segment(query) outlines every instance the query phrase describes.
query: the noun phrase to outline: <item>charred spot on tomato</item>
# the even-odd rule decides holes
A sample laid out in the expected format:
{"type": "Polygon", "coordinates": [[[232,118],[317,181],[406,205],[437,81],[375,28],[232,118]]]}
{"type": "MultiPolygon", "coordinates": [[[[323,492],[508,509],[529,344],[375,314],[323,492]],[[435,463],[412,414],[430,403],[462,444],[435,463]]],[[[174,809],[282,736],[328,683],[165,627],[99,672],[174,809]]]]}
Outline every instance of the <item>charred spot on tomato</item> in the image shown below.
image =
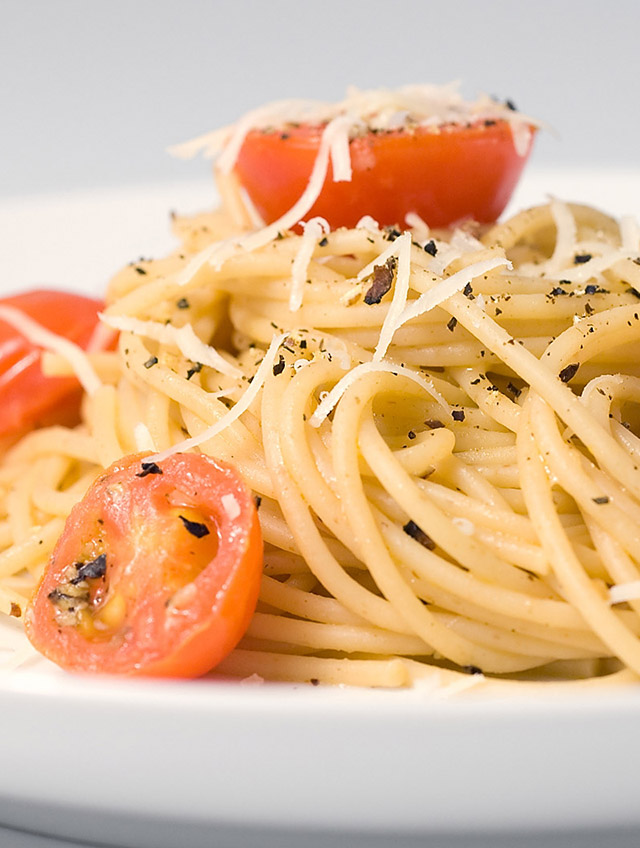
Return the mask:
{"type": "Polygon", "coordinates": [[[210,531],[206,524],[199,522],[193,521],[182,515],[178,515],[185,528],[189,533],[197,538],[202,538],[210,534],[210,531]]]}
{"type": "Polygon", "coordinates": [[[84,563],[76,563],[77,572],[77,576],[69,582],[76,584],[84,580],[101,578],[105,578],[107,567],[107,558],[104,552],[94,559],[84,563]]]}
{"type": "Polygon", "coordinates": [[[140,480],[140,470],[155,474],[149,455],[139,454],[118,460],[91,488],[81,503],[75,506],[25,616],[25,629],[32,644],[64,668],[94,672],[189,677],[204,674],[235,646],[247,627],[258,596],[263,559],[257,516],[251,496],[234,469],[198,454],[175,454],[162,461],[161,476],[140,480]]]}
{"type": "Polygon", "coordinates": [[[48,593],[47,597],[54,607],[56,620],[59,625],[70,625],[77,626],[80,622],[80,614],[94,605],[97,599],[95,585],[97,581],[103,582],[106,577],[107,567],[107,555],[103,553],[86,562],[77,562],[66,567],[62,572],[60,581],[56,587],[48,593]]]}
{"type": "Polygon", "coordinates": [[[136,476],[141,478],[145,477],[150,474],[163,474],[162,470],[158,464],[154,462],[148,462],[142,461],[141,464],[142,471],[136,474],[136,476]]]}

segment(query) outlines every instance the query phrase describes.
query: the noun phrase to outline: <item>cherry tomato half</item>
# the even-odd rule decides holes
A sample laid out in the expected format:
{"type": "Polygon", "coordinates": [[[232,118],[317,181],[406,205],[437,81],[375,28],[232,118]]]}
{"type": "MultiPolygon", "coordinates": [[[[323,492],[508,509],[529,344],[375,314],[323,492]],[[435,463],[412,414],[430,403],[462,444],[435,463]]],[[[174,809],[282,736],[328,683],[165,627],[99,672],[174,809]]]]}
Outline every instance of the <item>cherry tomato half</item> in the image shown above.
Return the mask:
{"type": "MultiPolygon", "coordinates": [[[[74,424],[78,420],[81,392],[78,381],[74,378],[46,377],[41,370],[40,350],[9,324],[0,319],[0,441],[9,441],[36,427],[55,423],[74,424]]],[[[97,313],[104,307],[100,301],[61,291],[36,290],[1,299],[0,303],[19,309],[44,327],[86,348],[98,323],[97,313]]]]}
{"type": "MultiPolygon", "coordinates": [[[[443,125],[436,130],[423,127],[407,130],[369,132],[350,141],[352,180],[348,182],[333,182],[331,165],[321,193],[306,219],[318,215],[326,218],[333,228],[341,226],[353,227],[363,215],[370,215],[382,225],[404,224],[406,212],[418,213],[431,227],[444,227],[469,217],[481,222],[495,221],[508,203],[531,149],[533,132],[526,155],[516,153],[511,126],[504,119],[467,125],[443,125]]],[[[319,126],[287,126],[284,131],[254,130],[248,134],[238,155],[236,173],[254,205],[268,224],[274,221],[294,205],[305,189],[318,151],[322,130],[319,126]]]]}
{"type": "Polygon", "coordinates": [[[246,630],[257,601],[262,569],[262,543],[256,507],[251,494],[233,468],[199,454],[174,454],[157,465],[146,461],[144,455],[127,456],[110,467],[73,509],[24,620],[27,634],[37,650],[67,670],[175,677],[196,677],[208,671],[233,649],[246,630]]]}

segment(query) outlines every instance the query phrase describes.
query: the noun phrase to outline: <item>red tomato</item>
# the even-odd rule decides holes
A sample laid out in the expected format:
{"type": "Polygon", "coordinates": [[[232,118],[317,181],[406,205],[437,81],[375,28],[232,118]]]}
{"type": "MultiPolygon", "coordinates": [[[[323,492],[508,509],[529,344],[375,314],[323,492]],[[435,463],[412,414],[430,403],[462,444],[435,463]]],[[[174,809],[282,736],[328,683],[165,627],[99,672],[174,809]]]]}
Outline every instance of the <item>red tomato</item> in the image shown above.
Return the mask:
{"type": "MultiPolygon", "coordinates": [[[[6,322],[0,320],[0,441],[10,440],[35,427],[55,423],[74,424],[78,419],[81,391],[76,378],[47,378],[42,372],[40,361],[40,350],[6,322]]],[[[57,291],[37,290],[1,299],[0,303],[17,308],[46,328],[86,348],[98,322],[97,314],[103,307],[102,302],[73,294],[57,291]]]]}
{"type": "Polygon", "coordinates": [[[251,494],[234,469],[200,454],[175,454],[156,465],[144,462],[144,455],[127,456],[106,470],[72,511],[25,618],[26,634],[37,649],[66,670],[193,678],[208,671],[233,649],[247,628],[257,601],[262,569],[262,543],[256,507],[251,494]]]}
{"type": "MultiPolygon", "coordinates": [[[[480,222],[494,222],[506,206],[530,152],[521,158],[515,150],[511,128],[505,120],[468,125],[443,125],[437,131],[427,128],[374,132],[353,138],[349,143],[353,173],[351,182],[333,182],[331,165],[321,193],[306,219],[318,215],[326,218],[333,228],[341,226],[353,227],[363,215],[370,215],[382,225],[404,224],[406,212],[415,212],[432,227],[442,227],[470,217],[480,222]]],[[[322,126],[292,126],[281,132],[254,130],[247,135],[235,165],[238,177],[255,206],[267,223],[274,221],[294,205],[306,187],[319,146],[322,126]]]]}

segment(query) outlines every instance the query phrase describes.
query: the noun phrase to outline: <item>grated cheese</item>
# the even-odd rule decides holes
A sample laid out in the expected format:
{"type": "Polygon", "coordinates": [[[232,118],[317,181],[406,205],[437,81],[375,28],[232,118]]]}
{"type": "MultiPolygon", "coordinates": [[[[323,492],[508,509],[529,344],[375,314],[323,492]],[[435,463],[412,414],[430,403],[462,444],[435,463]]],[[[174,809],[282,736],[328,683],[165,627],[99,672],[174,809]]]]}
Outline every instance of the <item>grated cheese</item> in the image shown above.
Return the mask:
{"type": "Polygon", "coordinates": [[[612,605],[640,599],[640,580],[636,580],[611,586],[609,590],[609,600],[612,605]]]}
{"type": "Polygon", "coordinates": [[[233,494],[229,493],[222,496],[221,501],[223,508],[228,516],[229,520],[233,521],[240,515],[241,511],[240,507],[236,498],[233,494]]]}
{"type": "Polygon", "coordinates": [[[179,278],[179,285],[187,285],[200,268],[207,262],[218,271],[228,259],[241,252],[252,252],[266,245],[277,238],[279,233],[285,232],[293,227],[307,215],[319,196],[328,173],[329,162],[333,155],[338,158],[334,165],[334,173],[344,173],[344,163],[339,160],[344,148],[343,139],[347,138],[349,119],[345,116],[339,116],[326,125],[323,131],[319,147],[310,178],[302,194],[293,206],[278,219],[270,224],[243,237],[230,239],[215,243],[193,259],[189,266],[179,278]]]}
{"type": "Polygon", "coordinates": [[[571,263],[575,250],[577,231],[575,219],[568,205],[553,198],[550,205],[551,212],[556,226],[556,240],[553,254],[546,264],[547,269],[551,271],[559,269],[571,263]]]}
{"type": "Polygon", "coordinates": [[[442,124],[464,124],[500,119],[508,122],[512,131],[514,147],[519,156],[526,155],[531,139],[531,126],[541,126],[540,122],[484,95],[473,101],[465,101],[459,91],[459,83],[455,82],[440,86],[427,84],[405,86],[392,90],[384,88],[365,90],[350,86],[344,99],[335,103],[300,99],[281,100],[264,105],[247,113],[234,124],[199,136],[191,140],[169,148],[170,154],[182,158],[190,158],[200,153],[209,158],[218,157],[218,169],[227,173],[232,170],[247,134],[254,129],[267,129],[293,123],[317,125],[332,121],[336,117],[349,117],[349,129],[351,137],[362,130],[390,130],[408,125],[436,127],[442,124]]]}
{"type": "Polygon", "coordinates": [[[323,398],[309,420],[310,425],[317,428],[335,407],[344,393],[364,374],[374,372],[389,372],[395,374],[400,374],[412,380],[419,385],[429,394],[449,413],[450,408],[431,380],[404,366],[384,361],[361,363],[347,373],[323,398]]]}
{"type": "Polygon", "coordinates": [[[421,242],[425,242],[429,240],[430,236],[430,228],[422,218],[416,212],[408,212],[405,216],[405,222],[412,230],[417,239],[421,242]]]}
{"type": "Polygon", "coordinates": [[[624,215],[620,221],[620,227],[621,241],[623,249],[629,252],[637,254],[640,250],[640,230],[636,217],[632,215],[624,215]]]}
{"type": "Polygon", "coordinates": [[[127,316],[115,316],[102,313],[99,319],[109,326],[122,331],[154,340],[161,344],[177,347],[184,356],[192,362],[198,362],[228,376],[237,378],[242,376],[242,371],[219,354],[215,348],[205,343],[197,337],[191,325],[187,324],[180,328],[154,321],[145,321],[127,316]]]}
{"type": "Polygon", "coordinates": [[[396,330],[405,323],[427,312],[443,303],[455,294],[461,291],[477,277],[482,275],[501,266],[512,267],[507,259],[497,256],[497,257],[480,261],[464,268],[439,282],[430,290],[423,294],[406,306],[399,318],[394,329],[396,330]]]}
{"type": "Polygon", "coordinates": [[[380,228],[379,224],[372,216],[368,215],[363,215],[356,224],[356,229],[364,229],[370,232],[377,234],[380,232],[380,228]]]}
{"type": "Polygon", "coordinates": [[[143,422],[138,422],[134,428],[134,437],[137,451],[155,451],[156,447],[155,443],[147,425],[143,422]]]}
{"type": "Polygon", "coordinates": [[[310,261],[319,239],[330,231],[329,223],[322,217],[314,217],[309,222],[303,223],[303,234],[300,247],[294,259],[292,267],[292,283],[289,301],[289,311],[294,312],[300,309],[303,300],[304,286],[310,261]]]}
{"type": "Polygon", "coordinates": [[[102,387],[102,383],[91,363],[85,351],[79,346],[62,336],[47,329],[17,308],[7,305],[0,305],[0,318],[10,325],[36,346],[57,354],[69,363],[82,387],[87,394],[92,395],[102,387]]]}
{"type": "Polygon", "coordinates": [[[148,461],[160,462],[173,454],[189,450],[213,438],[237,420],[252,404],[262,387],[270,370],[272,370],[280,346],[287,337],[286,332],[274,336],[250,384],[242,396],[234,406],[216,422],[198,435],[185,440],[152,457],[148,461]]]}
{"type": "Polygon", "coordinates": [[[395,241],[398,262],[393,297],[381,329],[375,351],[373,355],[373,361],[381,361],[386,354],[398,325],[398,321],[406,305],[408,295],[410,279],[411,239],[411,233],[407,231],[395,241]]]}
{"type": "Polygon", "coordinates": [[[452,524],[465,535],[469,536],[473,536],[475,532],[475,527],[473,523],[468,519],[463,517],[453,517],[452,520],[452,524]]]}

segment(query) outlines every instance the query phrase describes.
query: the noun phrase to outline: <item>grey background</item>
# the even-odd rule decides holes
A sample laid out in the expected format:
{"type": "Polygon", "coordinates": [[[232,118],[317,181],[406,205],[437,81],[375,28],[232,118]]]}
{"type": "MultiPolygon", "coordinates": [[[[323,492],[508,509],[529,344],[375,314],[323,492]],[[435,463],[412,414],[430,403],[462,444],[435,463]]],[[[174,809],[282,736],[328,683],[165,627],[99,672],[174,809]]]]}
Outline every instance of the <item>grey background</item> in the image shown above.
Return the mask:
{"type": "Polygon", "coordinates": [[[533,160],[536,165],[566,167],[590,164],[629,167],[638,165],[640,51],[638,47],[640,4],[634,0],[536,0],[438,0],[220,0],[0,0],[0,196],[108,185],[203,178],[208,172],[202,162],[175,162],[163,152],[166,146],[230,121],[264,101],[291,96],[339,99],[348,83],[366,87],[425,81],[441,83],[459,78],[468,97],[482,91],[514,99],[521,109],[546,121],[557,131],[540,134],[533,160]]]}

